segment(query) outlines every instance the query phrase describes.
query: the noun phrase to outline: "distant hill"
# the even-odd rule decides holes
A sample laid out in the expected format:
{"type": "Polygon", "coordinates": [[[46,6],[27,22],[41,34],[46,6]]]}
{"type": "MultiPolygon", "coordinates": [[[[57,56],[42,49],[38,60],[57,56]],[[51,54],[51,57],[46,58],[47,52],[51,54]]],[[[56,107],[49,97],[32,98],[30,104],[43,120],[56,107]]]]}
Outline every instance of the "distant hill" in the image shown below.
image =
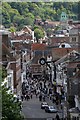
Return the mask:
{"type": "Polygon", "coordinates": [[[36,18],[42,19],[42,21],[46,21],[44,20],[49,19],[53,21],[59,21],[60,19],[60,15],[64,10],[67,13],[68,17],[74,19],[74,20],[78,20],[78,2],[51,2],[53,3],[49,2],[44,2],[46,3],[42,2],[10,2],[6,3],[8,2],[3,2],[2,5],[2,24],[6,27],[12,27],[10,26],[14,24],[16,27],[20,28],[24,26],[22,25],[29,25],[34,26],[35,17],[36,18]]]}

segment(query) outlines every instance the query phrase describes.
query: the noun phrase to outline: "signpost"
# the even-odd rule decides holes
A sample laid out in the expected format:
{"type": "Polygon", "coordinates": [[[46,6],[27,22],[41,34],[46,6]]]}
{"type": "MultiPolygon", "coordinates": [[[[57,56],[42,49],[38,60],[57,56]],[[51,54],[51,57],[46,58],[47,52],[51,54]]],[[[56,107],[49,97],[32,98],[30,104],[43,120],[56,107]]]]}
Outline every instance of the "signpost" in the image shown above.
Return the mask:
{"type": "Polygon", "coordinates": [[[56,79],[56,68],[55,64],[50,65],[49,63],[53,63],[53,61],[46,61],[46,59],[44,58],[40,58],[39,62],[41,65],[45,65],[45,64],[49,67],[51,72],[50,73],[50,79],[52,79],[52,83],[53,83],[53,79],[56,79]],[[54,75],[53,73],[54,70],[54,75]],[[53,78],[53,76],[54,76],[54,77],[53,78]]]}
{"type": "Polygon", "coordinates": [[[40,64],[43,65],[47,62],[46,61],[45,58],[41,58],[39,61],[40,64]]]}

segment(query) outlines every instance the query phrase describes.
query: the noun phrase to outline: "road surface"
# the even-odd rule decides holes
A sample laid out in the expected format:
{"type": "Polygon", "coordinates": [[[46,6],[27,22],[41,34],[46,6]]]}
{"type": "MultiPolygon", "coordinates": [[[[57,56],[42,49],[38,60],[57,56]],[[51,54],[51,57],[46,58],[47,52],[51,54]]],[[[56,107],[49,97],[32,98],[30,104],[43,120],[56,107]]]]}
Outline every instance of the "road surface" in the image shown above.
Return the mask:
{"type": "MultiPolygon", "coordinates": [[[[35,118],[55,118],[56,115],[56,113],[47,113],[45,112],[46,111],[41,109],[41,103],[38,98],[37,99],[35,95],[33,96],[33,98],[28,101],[26,100],[23,101],[23,108],[22,108],[22,111],[25,117],[25,118],[32,118],[32,120],[34,120],[35,118]],[[33,118],[34,118],[34,119],[33,118]]],[[[54,105],[55,106],[49,99],[47,99],[47,102],[49,105],[54,105]]],[[[41,120],[50,120],[50,119],[41,119],[41,120]]],[[[62,115],[60,112],[59,115],[61,117],[62,115]]],[[[31,119],[30,120],[31,120],[31,119]]],[[[37,119],[36,119],[37,120],[37,119]]],[[[39,120],[40,120],[40,119],[39,120]]]]}

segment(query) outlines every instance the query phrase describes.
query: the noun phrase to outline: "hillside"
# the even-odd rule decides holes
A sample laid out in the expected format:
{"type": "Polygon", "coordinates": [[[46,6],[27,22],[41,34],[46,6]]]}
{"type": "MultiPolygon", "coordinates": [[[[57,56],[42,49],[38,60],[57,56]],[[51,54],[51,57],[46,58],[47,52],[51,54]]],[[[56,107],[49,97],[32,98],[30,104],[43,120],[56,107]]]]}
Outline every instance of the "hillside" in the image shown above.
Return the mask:
{"type": "Polygon", "coordinates": [[[35,2],[37,3],[33,2],[34,3],[28,2],[12,2],[8,3],[4,2],[3,4],[2,2],[2,24],[6,27],[11,27],[12,24],[13,26],[13,24],[19,28],[19,29],[24,25],[34,25],[34,22],[35,18],[39,18],[43,20],[41,21],[45,21],[47,19],[51,19],[49,20],[56,21],[54,20],[59,21],[60,19],[60,15],[62,11],[65,11],[67,14],[69,18],[74,18],[72,19],[77,20],[78,10],[78,3],[76,2],[70,2],[72,3],[68,2],[70,3],[66,2],[52,2],[54,3],[46,2],[47,3],[41,2],[35,2]]]}

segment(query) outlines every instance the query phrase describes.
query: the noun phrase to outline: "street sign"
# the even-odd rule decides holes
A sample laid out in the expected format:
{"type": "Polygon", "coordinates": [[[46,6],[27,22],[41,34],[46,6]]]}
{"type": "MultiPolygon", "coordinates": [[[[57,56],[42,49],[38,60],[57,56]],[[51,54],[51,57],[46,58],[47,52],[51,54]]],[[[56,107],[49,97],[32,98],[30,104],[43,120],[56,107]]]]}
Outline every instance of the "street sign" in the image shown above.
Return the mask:
{"type": "Polygon", "coordinates": [[[46,61],[45,58],[41,58],[39,61],[40,64],[43,65],[47,62],[46,61]]]}

